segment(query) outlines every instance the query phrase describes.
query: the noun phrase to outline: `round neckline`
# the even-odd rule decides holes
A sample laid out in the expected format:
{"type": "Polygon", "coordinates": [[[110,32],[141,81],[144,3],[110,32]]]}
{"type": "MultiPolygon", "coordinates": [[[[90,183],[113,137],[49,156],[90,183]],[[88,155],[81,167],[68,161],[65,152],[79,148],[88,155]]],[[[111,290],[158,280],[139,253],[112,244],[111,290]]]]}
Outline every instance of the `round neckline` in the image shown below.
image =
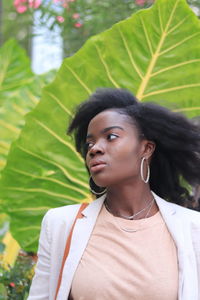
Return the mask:
{"type": "Polygon", "coordinates": [[[121,230],[125,232],[127,230],[126,229],[131,231],[131,230],[136,232],[142,230],[147,229],[145,228],[150,228],[156,225],[157,224],[164,223],[164,221],[162,218],[160,211],[156,212],[153,216],[146,218],[135,220],[129,220],[118,217],[113,215],[106,209],[105,204],[103,204],[103,213],[109,221],[115,224],[121,230]]]}

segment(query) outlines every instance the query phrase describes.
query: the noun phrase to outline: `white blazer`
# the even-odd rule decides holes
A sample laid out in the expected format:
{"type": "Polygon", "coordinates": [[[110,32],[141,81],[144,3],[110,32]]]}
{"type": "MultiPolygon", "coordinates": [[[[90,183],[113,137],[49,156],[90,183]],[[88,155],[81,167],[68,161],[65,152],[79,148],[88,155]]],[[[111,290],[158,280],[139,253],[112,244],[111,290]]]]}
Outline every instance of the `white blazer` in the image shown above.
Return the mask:
{"type": "MultiPolygon", "coordinates": [[[[200,300],[200,213],[166,201],[153,193],[156,202],[159,208],[163,218],[174,240],[177,247],[179,270],[179,283],[178,300],[200,300]]],[[[41,232],[39,241],[38,260],[28,299],[26,300],[54,300],[55,293],[63,255],[67,238],[74,219],[81,204],[77,204],[51,209],[49,210],[43,218],[41,232]]],[[[64,266],[62,279],[58,295],[57,300],[67,300],[68,298],[74,274],[87,244],[104,201],[105,195],[90,203],[83,211],[84,218],[78,219],[74,228],[69,254],[64,266]]]]}

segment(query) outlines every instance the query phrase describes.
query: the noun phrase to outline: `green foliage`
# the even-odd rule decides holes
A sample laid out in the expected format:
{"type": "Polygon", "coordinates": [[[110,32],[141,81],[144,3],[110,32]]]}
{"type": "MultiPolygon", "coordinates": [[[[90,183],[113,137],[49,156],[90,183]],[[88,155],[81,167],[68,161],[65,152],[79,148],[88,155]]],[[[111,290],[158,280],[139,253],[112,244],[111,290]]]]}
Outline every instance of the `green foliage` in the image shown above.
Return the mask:
{"type": "Polygon", "coordinates": [[[0,254],[4,252],[5,248],[5,247],[4,243],[0,242],[0,254]]]}
{"type": "Polygon", "coordinates": [[[18,256],[18,257],[14,267],[9,267],[9,269],[5,269],[4,267],[0,265],[0,300],[6,300],[4,299],[15,300],[24,300],[27,298],[33,274],[33,266],[35,262],[31,256],[24,255],[26,254],[18,256]]]}
{"type": "MultiPolygon", "coordinates": [[[[29,111],[33,109],[38,102],[41,95],[42,88],[46,83],[45,75],[37,76],[32,73],[30,64],[30,60],[24,50],[14,40],[10,40],[0,48],[0,67],[1,71],[0,76],[0,148],[0,170],[2,170],[5,165],[8,152],[11,144],[18,136],[24,124],[24,117],[29,111]]],[[[50,77],[47,81],[52,77],[50,77]]]]}
{"type": "Polygon", "coordinates": [[[5,246],[2,242],[4,236],[8,230],[9,228],[9,217],[5,214],[1,213],[0,216],[0,256],[2,252],[3,254],[3,252],[5,248],[5,246]]]}
{"type": "MultiPolygon", "coordinates": [[[[55,30],[60,29],[63,40],[63,48],[64,56],[68,56],[71,55],[78,50],[89,37],[102,31],[108,28],[115,23],[127,17],[140,8],[138,5],[136,5],[134,0],[103,0],[99,1],[93,0],[77,0],[73,2],[67,1],[61,1],[56,4],[51,0],[49,1],[43,0],[41,5],[37,10],[37,14],[34,15],[35,10],[29,8],[25,13],[21,14],[17,13],[11,0],[3,2],[3,40],[5,41],[14,36],[26,50],[30,53],[31,39],[34,34],[32,28],[34,28],[34,24],[39,24],[51,30],[55,30]],[[64,22],[60,23],[56,17],[61,16],[64,18],[64,22]],[[77,19],[74,19],[73,16],[76,12],[81,16],[77,19]],[[84,26],[76,28],[76,23],[79,23],[84,26]],[[66,3],[67,3],[66,8],[61,6],[66,3]]],[[[149,2],[153,2],[150,0],[146,1],[149,2]]]]}
{"type": "Polygon", "coordinates": [[[97,87],[120,87],[129,89],[142,101],[154,101],[177,111],[181,111],[192,117],[199,115],[200,109],[199,103],[200,83],[200,24],[198,19],[188,6],[184,0],[157,0],[152,8],[140,11],[128,19],[115,25],[110,29],[92,38],[72,57],[65,60],[54,82],[44,89],[42,100],[26,118],[26,124],[18,140],[12,146],[8,159],[7,165],[3,172],[1,183],[1,197],[4,210],[11,216],[11,232],[25,250],[36,250],[41,220],[44,213],[48,208],[70,204],[89,200],[89,195],[87,182],[88,178],[82,158],[75,151],[71,138],[65,135],[67,124],[73,114],[74,106],[86,99],[97,87]]]}
{"type": "Polygon", "coordinates": [[[0,50],[0,67],[1,71],[0,76],[0,87],[1,95],[0,102],[1,104],[7,94],[2,94],[7,91],[11,92],[16,89],[21,87],[25,84],[32,83],[33,79],[33,74],[30,67],[30,61],[25,52],[22,48],[18,46],[17,42],[15,40],[11,40],[4,44],[4,45],[0,50]]]}
{"type": "MultiPolygon", "coordinates": [[[[9,219],[7,215],[5,214],[0,214],[0,262],[3,257],[5,250],[6,246],[4,242],[3,241],[4,236],[8,230],[9,228],[9,219]]],[[[0,290],[0,296],[1,294],[1,288],[0,290]]],[[[0,298],[1,300],[1,296],[0,298]]]]}
{"type": "MultiPolygon", "coordinates": [[[[1,69],[0,78],[0,171],[4,168],[11,143],[16,140],[25,122],[24,117],[29,111],[33,109],[38,102],[41,95],[42,87],[47,83],[52,80],[55,72],[52,71],[37,77],[31,70],[31,65],[30,60],[25,52],[14,39],[6,42],[0,50],[0,71],[1,69]]],[[[0,241],[1,241],[8,229],[8,219],[2,214],[0,214],[0,241]]],[[[4,250],[5,244],[0,243],[0,253],[4,250]]]]}
{"type": "Polygon", "coordinates": [[[23,47],[30,55],[31,51],[31,40],[32,36],[33,14],[33,9],[30,13],[21,15],[17,13],[15,9],[13,4],[14,0],[8,0],[6,1],[1,1],[2,3],[0,19],[1,26],[0,27],[0,35],[1,37],[0,46],[2,46],[1,42],[4,43],[11,39],[12,38],[16,39],[22,48],[23,47]]]}
{"type": "MultiPolygon", "coordinates": [[[[133,13],[142,8],[146,8],[152,4],[155,0],[146,0],[142,1],[134,0],[103,0],[99,1],[95,0],[76,0],[71,2],[65,0],[56,2],[57,4],[53,3],[53,0],[42,0],[42,5],[38,7],[36,15],[35,13],[35,9],[29,8],[25,13],[21,14],[17,13],[13,4],[14,0],[7,1],[3,1],[2,26],[2,34],[4,42],[13,37],[17,39],[21,46],[26,49],[29,54],[31,53],[31,48],[34,24],[40,24],[51,31],[55,29],[57,35],[57,29],[60,29],[63,41],[63,50],[64,56],[68,56],[74,54],[84,43],[88,38],[101,32],[107,29],[115,23],[128,17],[133,13]],[[60,15],[64,20],[64,22],[59,22],[57,18],[60,15]],[[73,18],[74,14],[79,14],[79,18],[73,18]],[[80,27],[76,27],[77,23],[81,25],[80,27]],[[62,7],[63,3],[66,7],[62,7]],[[136,3],[142,3],[139,5],[136,3]]],[[[200,0],[188,0],[188,2],[198,15],[200,14],[200,0]]]]}
{"type": "MultiPolygon", "coordinates": [[[[64,48],[64,52],[66,56],[71,55],[81,48],[81,47],[88,38],[101,32],[107,29],[116,23],[128,17],[133,13],[142,8],[136,4],[134,0],[103,0],[99,1],[93,0],[79,0],[71,3],[69,11],[63,10],[62,14],[65,19],[64,23],[59,25],[61,28],[61,33],[63,40],[64,48]],[[73,16],[78,13],[79,18],[75,19],[74,20],[73,16]],[[75,27],[78,22],[81,26],[77,28],[75,27]]],[[[154,1],[148,1],[143,7],[147,7],[154,1]]]]}

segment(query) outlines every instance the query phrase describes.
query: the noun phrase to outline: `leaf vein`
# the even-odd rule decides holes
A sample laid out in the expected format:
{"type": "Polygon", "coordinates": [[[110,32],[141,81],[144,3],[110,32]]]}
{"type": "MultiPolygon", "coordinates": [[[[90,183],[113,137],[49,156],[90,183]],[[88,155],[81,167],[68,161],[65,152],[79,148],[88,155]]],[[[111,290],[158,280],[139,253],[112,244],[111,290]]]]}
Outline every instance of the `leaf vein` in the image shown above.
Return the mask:
{"type": "Polygon", "coordinates": [[[170,47],[166,49],[159,53],[160,57],[161,56],[166,53],[175,48],[176,48],[181,45],[187,41],[200,34],[200,32],[196,32],[198,33],[195,33],[192,35],[186,38],[170,47]]]}
{"type": "Polygon", "coordinates": [[[170,70],[183,66],[187,64],[191,64],[193,63],[200,62],[200,59],[194,59],[192,60],[183,62],[167,67],[159,70],[159,71],[152,73],[151,77],[153,77],[157,75],[166,71],[170,70]]]}
{"type": "Polygon", "coordinates": [[[13,169],[13,171],[29,177],[36,178],[36,179],[50,181],[58,184],[59,185],[60,185],[80,193],[86,197],[88,197],[88,193],[87,193],[82,190],[78,188],[63,182],[54,178],[50,178],[42,176],[34,175],[34,174],[22,171],[15,168],[11,168],[12,171],[13,169]]]}
{"type": "Polygon", "coordinates": [[[74,115],[69,111],[71,110],[67,110],[69,109],[64,105],[63,104],[58,98],[59,97],[57,97],[53,94],[51,92],[47,91],[47,95],[48,93],[50,97],[55,100],[58,105],[71,117],[74,115]]]}
{"type": "Polygon", "coordinates": [[[160,94],[169,92],[183,89],[187,88],[196,87],[200,86],[200,83],[196,83],[194,84],[190,84],[179,86],[174,87],[166,89],[156,91],[152,92],[149,93],[144,95],[144,98],[146,98],[150,96],[160,94]]]}
{"type": "Polygon", "coordinates": [[[169,17],[169,19],[166,25],[166,27],[161,36],[160,40],[156,49],[150,61],[145,75],[144,78],[141,83],[136,94],[136,96],[141,102],[144,97],[144,93],[149,81],[151,77],[151,73],[152,73],[157,60],[159,56],[160,49],[161,49],[166,37],[166,33],[171,22],[179,0],[177,0],[175,3],[175,4],[169,17]]]}
{"type": "Polygon", "coordinates": [[[127,52],[129,58],[133,67],[136,71],[140,78],[143,79],[143,76],[140,70],[139,69],[139,68],[133,58],[132,53],[131,55],[131,50],[129,49],[128,44],[121,30],[120,29],[119,25],[118,27],[117,27],[121,37],[124,44],[124,46],[127,52]]]}
{"type": "Polygon", "coordinates": [[[18,228],[17,232],[18,230],[18,232],[22,232],[30,230],[32,231],[33,230],[39,230],[42,228],[39,226],[25,226],[27,227],[22,227],[18,228]]]}
{"type": "Polygon", "coordinates": [[[40,206],[42,207],[23,207],[11,208],[9,207],[8,211],[10,212],[14,212],[27,211],[25,212],[30,211],[30,212],[33,211],[42,211],[42,210],[46,211],[52,208],[47,206],[46,207],[42,206],[44,207],[40,206]]]}
{"type": "Polygon", "coordinates": [[[158,3],[158,12],[159,20],[160,24],[161,32],[163,32],[163,26],[161,13],[160,9],[160,5],[158,3]]]}
{"type": "Polygon", "coordinates": [[[68,142],[64,140],[57,134],[43,123],[40,121],[34,118],[33,119],[34,121],[43,128],[51,135],[55,138],[60,142],[65,145],[71,150],[72,150],[79,159],[79,160],[83,162],[83,160],[81,156],[77,153],[73,145],[68,142]]]}
{"type": "Polygon", "coordinates": [[[142,18],[140,18],[142,25],[145,35],[149,49],[152,56],[153,56],[153,51],[149,36],[148,35],[147,30],[144,24],[144,22],[142,18]]]}
{"type": "Polygon", "coordinates": [[[89,94],[89,96],[92,92],[83,81],[72,68],[71,69],[68,65],[64,64],[64,65],[72,74],[77,80],[81,85],[87,92],[89,94]]]}
{"type": "Polygon", "coordinates": [[[4,120],[0,120],[0,125],[5,128],[9,130],[10,131],[14,132],[15,134],[19,134],[20,133],[20,129],[19,129],[16,127],[15,127],[11,124],[6,123],[4,120]]]}
{"type": "Polygon", "coordinates": [[[175,112],[189,111],[198,110],[200,110],[200,106],[198,107],[193,107],[181,108],[173,110],[175,112]]]}
{"type": "MultiPolygon", "coordinates": [[[[74,197],[68,195],[67,197],[65,194],[56,193],[45,189],[37,188],[25,188],[11,187],[7,187],[8,190],[12,190],[19,191],[27,193],[33,193],[31,192],[38,193],[43,193],[53,197],[59,197],[64,199],[71,200],[75,202],[78,202],[76,197],[75,199],[74,197]]],[[[64,203],[66,203],[65,201],[64,203]]]]}
{"type": "Polygon", "coordinates": [[[105,69],[107,75],[109,79],[116,88],[120,88],[120,87],[112,77],[109,69],[105,61],[102,56],[100,51],[97,45],[95,43],[94,45],[96,49],[101,62],[102,62],[103,65],[105,69]]]}
{"type": "Polygon", "coordinates": [[[189,16],[187,16],[180,21],[180,22],[170,29],[167,33],[167,35],[171,33],[176,29],[182,25],[189,16]]]}
{"type": "Polygon", "coordinates": [[[31,150],[26,149],[21,146],[18,146],[19,149],[24,152],[29,154],[30,155],[48,163],[55,166],[62,171],[63,175],[69,180],[72,182],[73,182],[88,189],[88,185],[83,182],[84,181],[79,180],[76,178],[72,177],[69,173],[64,167],[57,163],[52,160],[50,160],[39,155],[30,151],[31,150]]]}

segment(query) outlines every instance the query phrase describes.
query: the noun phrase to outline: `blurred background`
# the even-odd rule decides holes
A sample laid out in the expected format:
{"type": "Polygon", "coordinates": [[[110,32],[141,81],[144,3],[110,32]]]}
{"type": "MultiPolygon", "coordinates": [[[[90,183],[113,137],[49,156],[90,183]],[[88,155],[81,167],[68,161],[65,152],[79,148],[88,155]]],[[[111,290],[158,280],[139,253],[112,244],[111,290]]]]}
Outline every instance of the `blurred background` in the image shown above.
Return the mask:
{"type": "MultiPolygon", "coordinates": [[[[73,55],[84,43],[89,37],[107,29],[115,23],[128,17],[133,13],[142,8],[146,8],[152,5],[154,0],[12,0],[0,0],[0,46],[11,38],[14,38],[26,51],[31,60],[32,68],[35,73],[40,74],[52,69],[57,69],[60,65],[63,58],[73,55]]],[[[199,17],[200,11],[200,0],[189,0],[188,3],[199,17]]]]}
{"type": "MultiPolygon", "coordinates": [[[[7,155],[9,151],[11,143],[16,140],[25,122],[23,117],[36,106],[41,96],[42,88],[52,81],[64,58],[71,56],[79,50],[88,38],[97,34],[109,28],[115,23],[127,18],[140,9],[149,8],[155,0],[0,0],[0,118],[0,172],[5,167],[7,155]],[[13,99],[15,103],[11,106],[9,99],[13,99]]],[[[17,300],[23,300],[27,298],[36,258],[35,252],[24,252],[13,238],[9,230],[9,217],[1,212],[0,217],[0,300],[10,299],[17,300]]],[[[187,0],[188,4],[198,17],[200,17],[200,0],[187,0]]],[[[195,186],[194,193],[196,201],[200,198],[200,188],[195,186]]],[[[199,117],[196,117],[195,122],[199,123],[199,117]]]]}

